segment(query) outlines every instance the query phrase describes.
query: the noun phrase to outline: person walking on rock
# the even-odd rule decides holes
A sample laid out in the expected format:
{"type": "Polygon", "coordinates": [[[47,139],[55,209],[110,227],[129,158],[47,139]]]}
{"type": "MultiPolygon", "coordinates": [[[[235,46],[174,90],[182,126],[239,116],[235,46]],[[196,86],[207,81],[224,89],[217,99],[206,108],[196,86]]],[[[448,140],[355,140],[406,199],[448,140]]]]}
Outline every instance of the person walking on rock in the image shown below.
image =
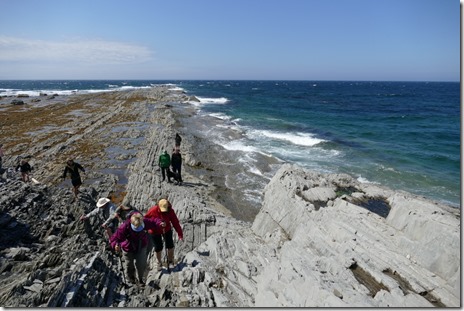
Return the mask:
{"type": "Polygon", "coordinates": [[[167,250],[167,264],[170,270],[174,268],[174,248],[173,233],[171,225],[173,226],[177,233],[180,241],[183,241],[183,232],[176,214],[170,202],[166,199],[161,199],[158,204],[150,208],[145,215],[146,218],[155,219],[159,219],[165,223],[165,227],[158,227],[154,230],[148,231],[151,235],[155,249],[158,267],[159,272],[162,268],[162,261],[163,239],[167,250]]]}
{"type": "Polygon", "coordinates": [[[111,247],[118,253],[122,250],[125,263],[125,269],[130,283],[136,284],[136,270],[137,272],[138,279],[137,283],[143,287],[145,284],[144,275],[147,265],[147,255],[148,235],[147,230],[161,230],[160,228],[166,225],[159,219],[154,219],[144,218],[141,213],[136,212],[118,228],[116,232],[110,238],[111,247]]]}
{"type": "Polygon", "coordinates": [[[171,183],[170,178],[170,177],[167,173],[167,172],[169,169],[171,162],[170,157],[166,150],[165,149],[161,155],[160,155],[159,159],[159,163],[158,163],[161,169],[162,175],[162,181],[165,181],[166,177],[167,174],[168,176],[168,183],[171,183]]]}
{"type": "Polygon", "coordinates": [[[183,182],[181,174],[182,161],[182,157],[178,148],[175,148],[171,157],[171,164],[172,170],[174,174],[177,174],[177,178],[178,182],[182,183],[183,182]]]}
{"type": "Polygon", "coordinates": [[[29,174],[31,173],[32,169],[32,168],[29,163],[25,160],[21,160],[20,164],[17,165],[16,170],[21,172],[21,174],[23,182],[28,182],[30,181],[29,174]]]}
{"type": "Polygon", "coordinates": [[[103,214],[103,216],[106,220],[102,225],[106,232],[108,239],[111,237],[118,226],[118,220],[113,218],[113,219],[109,218],[116,212],[116,206],[112,203],[110,199],[106,198],[100,198],[96,204],[96,208],[87,214],[81,216],[79,220],[83,221],[99,214],[103,214]]]}
{"type": "Polygon", "coordinates": [[[181,136],[177,133],[176,132],[175,141],[175,145],[176,149],[180,149],[180,145],[182,140],[181,136]]]}
{"type": "Polygon", "coordinates": [[[106,227],[114,221],[116,222],[116,228],[115,226],[116,230],[119,224],[119,223],[123,222],[130,218],[130,216],[134,213],[139,211],[128,204],[124,205],[121,205],[117,207],[115,211],[111,214],[102,226],[106,228],[106,227]]]}
{"type": "Polygon", "coordinates": [[[62,177],[65,179],[68,172],[70,173],[71,181],[73,187],[73,191],[74,197],[73,202],[76,200],[79,193],[79,188],[82,184],[82,181],[80,176],[79,171],[80,170],[85,173],[85,170],[79,163],[75,162],[71,159],[69,160],[68,160],[62,177]]]}

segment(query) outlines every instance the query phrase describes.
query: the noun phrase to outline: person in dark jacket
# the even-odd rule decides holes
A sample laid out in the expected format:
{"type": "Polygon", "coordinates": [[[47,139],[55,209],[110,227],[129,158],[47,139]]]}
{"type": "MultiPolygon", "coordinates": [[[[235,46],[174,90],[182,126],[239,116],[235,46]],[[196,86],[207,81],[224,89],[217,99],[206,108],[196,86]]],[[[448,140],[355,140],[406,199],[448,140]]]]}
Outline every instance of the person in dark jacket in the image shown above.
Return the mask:
{"type": "Polygon", "coordinates": [[[32,168],[29,163],[25,160],[21,160],[20,164],[17,165],[16,170],[17,171],[19,170],[21,173],[23,182],[27,182],[30,181],[29,176],[32,170],[32,168]]]}
{"type": "Polygon", "coordinates": [[[182,161],[182,157],[178,148],[175,148],[171,156],[171,164],[172,170],[174,174],[177,174],[177,179],[179,183],[183,182],[181,174],[182,161]]]}
{"type": "Polygon", "coordinates": [[[158,204],[150,208],[145,215],[146,218],[153,219],[159,219],[165,223],[165,227],[158,227],[154,230],[147,230],[151,235],[156,253],[158,268],[159,272],[162,268],[162,263],[161,256],[163,248],[163,238],[167,252],[167,264],[170,269],[174,269],[174,247],[172,226],[176,230],[179,240],[183,241],[183,231],[175,212],[170,202],[166,199],[161,199],[158,204]]]}
{"type": "Polygon", "coordinates": [[[176,132],[175,141],[175,146],[177,150],[178,148],[179,150],[180,146],[182,140],[181,136],[177,133],[176,132]]]}
{"type": "MultiPolygon", "coordinates": [[[[167,172],[169,169],[171,162],[170,156],[169,155],[165,149],[161,155],[160,155],[158,164],[161,169],[163,179],[162,180],[163,182],[166,178],[167,172]]],[[[168,174],[168,182],[171,183],[170,177],[168,174]]]]}
{"type": "Polygon", "coordinates": [[[82,184],[82,181],[80,176],[79,171],[80,170],[85,173],[85,170],[79,163],[75,162],[72,159],[68,160],[62,177],[65,179],[68,172],[70,174],[72,186],[73,186],[74,200],[72,201],[76,200],[79,193],[79,188],[82,184]]]}
{"type": "Polygon", "coordinates": [[[125,221],[110,238],[111,247],[118,253],[122,250],[125,261],[125,268],[130,283],[136,284],[135,271],[137,271],[138,278],[138,282],[142,287],[145,284],[144,275],[147,265],[147,252],[148,238],[147,230],[161,230],[160,228],[165,225],[160,219],[154,219],[144,218],[138,211],[132,214],[131,218],[125,221]]]}

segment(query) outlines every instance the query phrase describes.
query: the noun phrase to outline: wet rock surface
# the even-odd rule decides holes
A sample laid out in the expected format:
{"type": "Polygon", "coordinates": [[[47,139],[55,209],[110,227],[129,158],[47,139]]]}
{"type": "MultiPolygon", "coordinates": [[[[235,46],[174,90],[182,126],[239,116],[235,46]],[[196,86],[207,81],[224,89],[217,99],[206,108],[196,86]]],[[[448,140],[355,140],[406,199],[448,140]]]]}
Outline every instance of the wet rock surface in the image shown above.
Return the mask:
{"type": "Polygon", "coordinates": [[[359,183],[348,176],[319,174],[285,164],[266,187],[262,206],[252,224],[230,216],[244,209],[222,183],[214,157],[205,157],[204,153],[220,147],[192,134],[183,125],[195,113],[186,96],[161,86],[147,90],[62,97],[32,102],[26,97],[22,106],[0,106],[0,117],[7,121],[1,125],[1,137],[6,155],[2,166],[12,168],[26,155],[33,167],[33,175],[40,183],[23,183],[16,172],[7,171],[3,174],[0,187],[0,305],[7,307],[320,307],[456,307],[460,305],[460,211],[404,193],[359,183]],[[145,287],[127,284],[121,269],[121,259],[110,251],[101,226],[103,219],[95,217],[83,222],[78,218],[93,209],[100,197],[109,197],[116,203],[128,203],[145,212],[161,198],[166,196],[172,202],[184,231],[184,242],[176,241],[177,266],[172,270],[156,271],[154,255],[150,254],[145,287]],[[172,150],[176,131],[182,136],[183,172],[184,184],[178,185],[162,182],[157,162],[162,149],[172,150]],[[73,203],[70,182],[60,179],[65,162],[71,156],[86,169],[79,199],[73,203]]]}

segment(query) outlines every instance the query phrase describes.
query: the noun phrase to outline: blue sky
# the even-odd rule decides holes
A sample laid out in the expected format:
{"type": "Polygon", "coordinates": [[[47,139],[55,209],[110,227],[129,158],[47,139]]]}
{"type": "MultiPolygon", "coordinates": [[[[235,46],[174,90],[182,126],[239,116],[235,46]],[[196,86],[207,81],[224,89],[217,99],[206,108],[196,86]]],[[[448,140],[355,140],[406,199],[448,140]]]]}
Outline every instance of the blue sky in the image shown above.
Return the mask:
{"type": "Polygon", "coordinates": [[[300,80],[378,80],[401,81],[460,81],[460,2],[456,0],[135,0],[128,1],[112,0],[84,0],[74,1],[52,0],[0,0],[2,15],[0,19],[0,79],[277,79],[300,80]]]}

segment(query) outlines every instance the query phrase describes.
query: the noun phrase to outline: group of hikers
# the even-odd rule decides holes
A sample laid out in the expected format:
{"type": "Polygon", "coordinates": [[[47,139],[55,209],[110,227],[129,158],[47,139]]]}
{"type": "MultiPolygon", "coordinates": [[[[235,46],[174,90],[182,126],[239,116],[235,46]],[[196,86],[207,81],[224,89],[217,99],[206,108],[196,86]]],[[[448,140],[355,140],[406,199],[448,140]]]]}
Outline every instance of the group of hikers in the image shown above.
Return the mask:
{"type": "MultiPolygon", "coordinates": [[[[81,216],[81,221],[102,213],[105,219],[102,225],[110,244],[111,249],[124,257],[124,266],[129,283],[145,286],[144,276],[147,268],[148,255],[154,250],[156,255],[157,271],[161,271],[163,267],[162,253],[164,247],[166,250],[166,267],[173,270],[175,266],[174,255],[174,248],[173,227],[176,232],[180,241],[183,241],[183,231],[176,214],[170,202],[164,198],[160,200],[144,214],[128,204],[117,206],[107,198],[100,198],[96,204],[96,208],[87,214],[81,216]]],[[[183,181],[181,175],[182,158],[180,152],[181,136],[176,133],[174,150],[170,157],[165,149],[158,160],[164,182],[167,178],[170,184],[172,178],[180,185],[183,181]]],[[[73,192],[76,200],[79,188],[82,183],[79,171],[85,172],[83,166],[69,159],[63,174],[64,179],[69,172],[73,188],[73,192]]]]}
{"type": "MultiPolygon", "coordinates": [[[[162,253],[164,246],[166,250],[166,266],[169,270],[174,268],[174,250],[173,227],[177,233],[179,240],[183,241],[183,232],[176,214],[170,202],[164,198],[160,200],[143,215],[140,211],[128,204],[117,206],[108,198],[100,198],[96,204],[96,208],[80,217],[81,222],[97,215],[102,214],[105,220],[101,226],[105,229],[105,233],[112,250],[124,257],[124,269],[128,278],[128,282],[134,284],[145,285],[144,275],[147,267],[147,258],[154,248],[157,261],[157,270],[161,271],[163,267],[162,258],[162,253]]],[[[181,136],[176,132],[175,145],[171,157],[165,149],[159,158],[158,164],[161,169],[162,181],[168,180],[170,184],[172,177],[178,185],[183,182],[181,174],[182,158],[180,152],[181,136]]],[[[72,183],[73,203],[78,199],[79,189],[82,184],[81,172],[85,173],[84,167],[72,159],[68,159],[61,178],[65,179],[69,175],[72,183]]],[[[30,182],[30,174],[33,168],[26,159],[22,159],[16,167],[16,171],[20,171],[24,182],[30,182]]],[[[3,147],[0,143],[0,170],[2,170],[3,147]]]]}
{"type": "MultiPolygon", "coordinates": [[[[182,157],[180,153],[180,146],[182,139],[180,135],[176,132],[175,141],[175,146],[171,155],[171,157],[165,149],[159,157],[158,164],[161,170],[162,177],[162,181],[165,181],[167,176],[168,183],[172,183],[171,178],[173,178],[176,184],[181,184],[183,181],[181,173],[182,167],[182,157]]],[[[73,202],[78,199],[79,189],[82,184],[82,180],[79,171],[85,173],[85,170],[82,165],[76,162],[72,159],[68,159],[61,178],[66,179],[68,173],[71,180],[73,195],[74,195],[73,202]]],[[[21,178],[23,182],[27,182],[31,181],[30,175],[33,169],[33,168],[26,159],[21,159],[19,164],[15,168],[15,170],[21,172],[21,178]]],[[[3,144],[0,144],[0,172],[4,171],[2,167],[2,158],[4,157],[3,144]]]]}
{"type": "Polygon", "coordinates": [[[157,272],[163,269],[162,253],[164,246],[166,249],[166,267],[169,269],[175,269],[173,229],[174,228],[181,242],[183,239],[183,231],[176,214],[170,202],[164,198],[158,201],[158,203],[150,208],[144,215],[139,211],[128,204],[117,207],[107,198],[100,198],[97,203],[96,208],[87,214],[80,217],[82,221],[99,214],[103,214],[106,219],[102,225],[106,232],[112,250],[124,257],[124,269],[128,278],[129,283],[145,286],[145,274],[147,267],[147,260],[148,256],[154,248],[157,261],[157,272]]]}
{"type": "Polygon", "coordinates": [[[175,141],[175,145],[171,157],[165,149],[159,157],[158,165],[161,169],[162,177],[162,181],[165,181],[167,176],[168,183],[172,183],[171,178],[175,179],[175,183],[180,184],[183,182],[181,174],[182,161],[182,157],[180,153],[180,145],[182,139],[178,133],[176,133],[175,141]],[[170,169],[171,166],[172,172],[170,169]]]}

